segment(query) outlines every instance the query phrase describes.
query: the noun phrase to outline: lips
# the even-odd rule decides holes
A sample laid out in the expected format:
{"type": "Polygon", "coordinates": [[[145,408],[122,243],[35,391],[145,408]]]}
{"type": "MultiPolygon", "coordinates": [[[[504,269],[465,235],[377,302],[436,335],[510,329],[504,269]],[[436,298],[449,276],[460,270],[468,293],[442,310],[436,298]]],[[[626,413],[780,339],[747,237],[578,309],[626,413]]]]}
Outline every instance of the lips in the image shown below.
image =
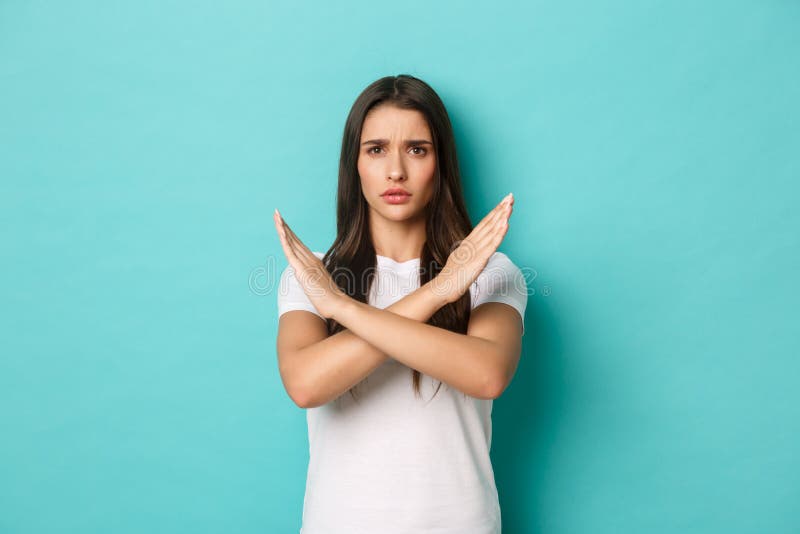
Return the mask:
{"type": "Polygon", "coordinates": [[[393,195],[402,195],[409,196],[412,194],[411,193],[401,188],[390,188],[385,191],[380,195],[382,196],[393,195]]]}

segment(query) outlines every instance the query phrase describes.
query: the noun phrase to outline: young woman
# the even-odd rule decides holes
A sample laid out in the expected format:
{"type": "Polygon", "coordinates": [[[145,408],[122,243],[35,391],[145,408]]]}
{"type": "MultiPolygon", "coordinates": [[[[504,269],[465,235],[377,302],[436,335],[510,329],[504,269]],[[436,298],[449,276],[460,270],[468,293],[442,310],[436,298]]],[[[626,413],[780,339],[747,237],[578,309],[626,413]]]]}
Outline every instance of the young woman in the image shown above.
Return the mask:
{"type": "Polygon", "coordinates": [[[339,170],[336,240],[325,254],[309,250],[275,210],[276,229],[289,264],[280,276],[277,349],[281,378],[290,398],[307,412],[310,453],[301,534],[369,533],[494,534],[501,532],[500,507],[490,458],[492,402],[510,383],[519,361],[527,289],[521,271],[497,248],[507,232],[513,201],[511,193],[473,228],[465,208],[453,132],[444,104],[430,86],[415,77],[403,75],[382,78],[369,85],[356,100],[345,123],[339,170]]]}

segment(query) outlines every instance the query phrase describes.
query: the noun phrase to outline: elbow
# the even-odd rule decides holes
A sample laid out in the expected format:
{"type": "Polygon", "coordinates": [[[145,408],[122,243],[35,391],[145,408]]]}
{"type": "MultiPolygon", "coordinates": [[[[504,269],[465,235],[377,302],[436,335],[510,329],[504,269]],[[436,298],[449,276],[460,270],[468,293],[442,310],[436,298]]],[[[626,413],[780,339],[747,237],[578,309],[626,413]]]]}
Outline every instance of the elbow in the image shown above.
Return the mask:
{"type": "Polygon", "coordinates": [[[319,388],[315,387],[313,382],[310,381],[308,377],[302,377],[295,376],[289,379],[290,373],[282,373],[285,390],[290,398],[298,408],[305,409],[317,407],[323,405],[326,401],[322,400],[320,395],[319,388]]]}
{"type": "Polygon", "coordinates": [[[297,382],[286,388],[287,392],[296,406],[302,409],[306,409],[316,407],[320,405],[314,393],[314,389],[304,382],[297,382]]]}
{"type": "Polygon", "coordinates": [[[295,404],[300,408],[304,409],[315,408],[323,405],[326,401],[322,401],[317,397],[307,392],[298,395],[296,399],[293,397],[295,404]]]}
{"type": "Polygon", "coordinates": [[[495,377],[490,378],[485,385],[483,398],[490,400],[496,399],[502,395],[508,385],[506,380],[503,378],[495,377]]]}
{"type": "Polygon", "coordinates": [[[311,401],[306,391],[298,388],[286,389],[289,396],[294,403],[298,408],[305,409],[311,407],[311,401]]]}
{"type": "Polygon", "coordinates": [[[501,396],[508,386],[510,382],[510,377],[504,368],[495,368],[498,366],[493,366],[486,373],[487,378],[484,384],[483,392],[485,399],[496,399],[501,396]]]}
{"type": "Polygon", "coordinates": [[[303,409],[313,407],[315,401],[311,394],[312,390],[305,381],[299,379],[295,369],[292,373],[286,367],[281,367],[280,370],[281,379],[283,383],[285,391],[297,407],[303,409]]]}
{"type": "Polygon", "coordinates": [[[286,389],[295,405],[302,409],[307,409],[321,406],[327,402],[324,398],[322,393],[318,387],[315,387],[314,383],[307,380],[294,382],[293,387],[286,389]]]}
{"type": "Polygon", "coordinates": [[[492,360],[493,364],[486,372],[487,379],[484,385],[484,393],[486,399],[496,399],[501,396],[510,384],[516,371],[516,363],[512,369],[507,363],[514,359],[501,352],[492,360]]]}

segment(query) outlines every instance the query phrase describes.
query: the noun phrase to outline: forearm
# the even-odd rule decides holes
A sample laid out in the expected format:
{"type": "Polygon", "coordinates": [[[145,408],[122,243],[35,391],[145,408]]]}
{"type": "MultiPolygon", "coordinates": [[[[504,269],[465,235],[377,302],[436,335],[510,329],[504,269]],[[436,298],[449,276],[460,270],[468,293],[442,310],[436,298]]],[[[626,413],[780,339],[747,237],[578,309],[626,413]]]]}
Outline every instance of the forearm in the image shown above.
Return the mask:
{"type": "MultiPolygon", "coordinates": [[[[296,361],[302,362],[303,369],[299,372],[305,377],[304,382],[308,397],[308,407],[315,407],[326,403],[342,394],[365,378],[389,358],[385,353],[348,329],[337,333],[300,350],[296,361]]],[[[381,311],[421,324],[431,318],[444,303],[424,285],[381,311]]]]}
{"type": "MultiPolygon", "coordinates": [[[[486,339],[454,332],[369,306],[348,298],[334,318],[356,335],[379,351],[411,368],[450,385],[460,391],[477,398],[488,398],[488,392],[494,389],[499,379],[496,372],[499,355],[497,345],[486,339]]],[[[429,298],[436,300],[430,285],[426,284],[419,291],[432,294],[429,298]]]]}

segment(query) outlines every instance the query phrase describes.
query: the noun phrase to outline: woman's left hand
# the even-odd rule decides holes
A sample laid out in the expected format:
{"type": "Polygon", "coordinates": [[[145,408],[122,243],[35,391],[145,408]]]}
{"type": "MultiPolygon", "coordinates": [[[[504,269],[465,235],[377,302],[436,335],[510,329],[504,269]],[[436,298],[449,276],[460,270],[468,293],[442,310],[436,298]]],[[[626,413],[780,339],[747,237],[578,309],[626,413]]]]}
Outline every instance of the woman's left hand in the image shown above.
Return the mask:
{"type": "Polygon", "coordinates": [[[293,269],[296,278],[316,309],[326,318],[331,318],[338,309],[342,306],[344,299],[349,298],[333,280],[322,261],[307,247],[302,242],[290,228],[276,208],[274,215],[274,219],[283,250],[289,263],[293,269]]]}

